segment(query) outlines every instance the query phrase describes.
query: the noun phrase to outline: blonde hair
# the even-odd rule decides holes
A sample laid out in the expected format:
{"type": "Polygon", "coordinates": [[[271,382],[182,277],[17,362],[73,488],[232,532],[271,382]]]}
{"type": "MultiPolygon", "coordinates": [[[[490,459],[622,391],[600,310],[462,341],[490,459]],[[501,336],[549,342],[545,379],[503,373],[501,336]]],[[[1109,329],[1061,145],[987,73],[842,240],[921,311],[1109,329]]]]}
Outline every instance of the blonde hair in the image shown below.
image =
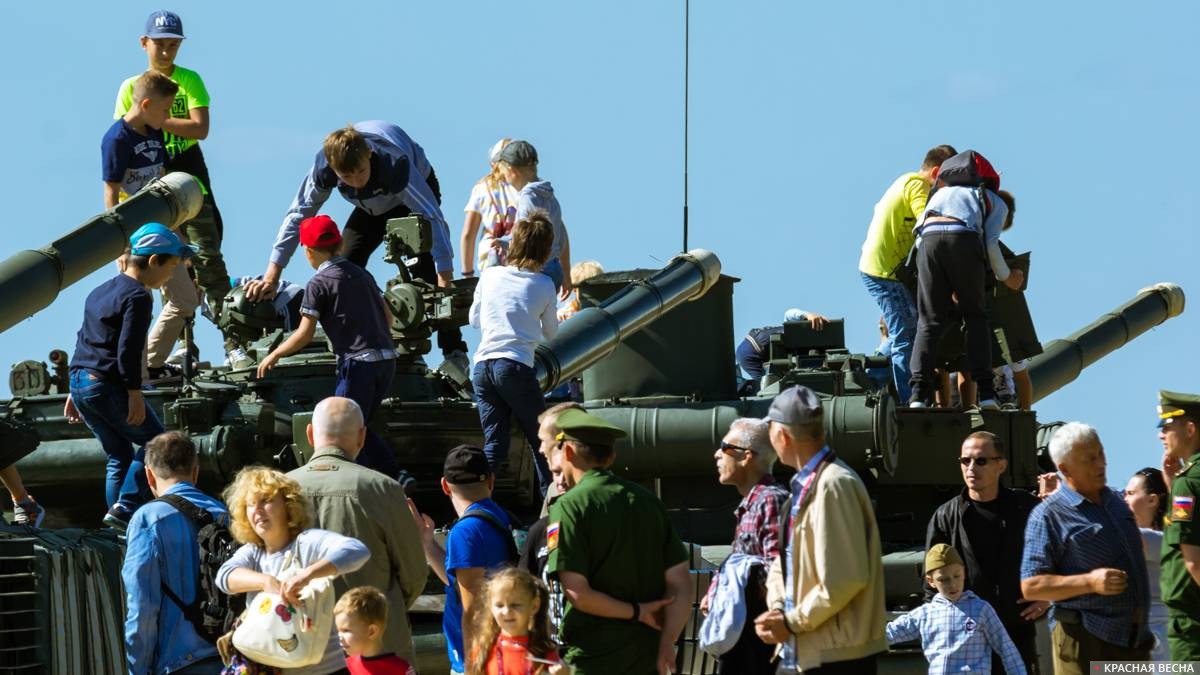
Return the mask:
{"type": "Polygon", "coordinates": [[[330,133],[323,142],[323,153],[328,163],[335,173],[348,174],[357,170],[370,159],[370,148],[362,134],[351,125],[347,126],[330,133]]]}
{"type": "Polygon", "coordinates": [[[579,262],[572,266],[570,273],[571,281],[573,285],[577,285],[587,280],[598,276],[604,274],[604,270],[599,261],[589,260],[579,262]]]}
{"type": "Polygon", "coordinates": [[[230,531],[234,539],[240,543],[265,547],[265,543],[254,530],[246,515],[247,505],[253,498],[272,500],[280,495],[284,498],[287,512],[289,536],[293,539],[301,532],[312,527],[312,517],[306,500],[298,483],[279,471],[261,466],[249,466],[239,471],[223,495],[230,514],[230,531]]]}
{"type": "MultiPolygon", "coordinates": [[[[488,578],[481,593],[482,602],[473,603],[471,622],[474,628],[467,673],[471,675],[484,675],[487,671],[487,663],[500,632],[499,627],[491,613],[493,599],[514,589],[526,594],[532,602],[536,601],[539,605],[532,618],[532,624],[529,629],[527,648],[529,655],[541,658],[556,650],[557,646],[551,638],[548,614],[549,596],[547,587],[541,580],[522,569],[510,567],[499,570],[488,578]]],[[[530,664],[535,666],[531,673],[545,673],[546,664],[530,664]]]]}
{"type": "Polygon", "coordinates": [[[153,70],[148,70],[137,77],[133,84],[131,96],[133,107],[140,106],[141,102],[150,99],[173,98],[179,90],[179,85],[167,76],[153,70]]]}
{"type": "Polygon", "coordinates": [[[359,618],[369,625],[378,625],[386,628],[388,616],[388,604],[385,594],[374,586],[360,586],[349,590],[339,598],[334,608],[334,615],[343,614],[359,618]]]}

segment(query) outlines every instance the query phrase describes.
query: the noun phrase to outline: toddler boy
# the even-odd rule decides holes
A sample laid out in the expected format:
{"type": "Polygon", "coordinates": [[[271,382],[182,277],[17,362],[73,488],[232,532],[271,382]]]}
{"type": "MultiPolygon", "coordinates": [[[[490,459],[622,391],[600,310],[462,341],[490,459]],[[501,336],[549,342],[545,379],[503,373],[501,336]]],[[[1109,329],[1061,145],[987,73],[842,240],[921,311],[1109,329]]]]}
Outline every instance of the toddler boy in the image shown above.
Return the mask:
{"type": "Polygon", "coordinates": [[[163,426],[142,395],[142,362],[153,302],[148,289],[163,286],[183,260],[194,255],[194,249],[182,242],[176,234],[162,224],[146,223],[130,237],[131,248],[121,273],[97,287],[87,297],[82,324],[70,365],[70,391],[63,414],[71,422],[84,421],[99,440],[107,456],[106,503],[110,507],[103,523],[123,531],[134,512],[146,499],[148,491],[143,464],[144,444],[163,431],[163,426]]]}
{"type": "MultiPolygon", "coordinates": [[[[320,215],[303,220],[299,228],[299,238],[309,264],[317,271],[305,289],[300,311],[300,325],[287,339],[261,361],[258,368],[258,376],[263,379],[281,358],[298,352],[312,342],[318,321],[324,330],[338,358],[337,383],[334,395],[353,399],[360,407],[367,423],[390,388],[395,371],[395,360],[398,355],[390,331],[388,314],[380,289],[370,272],[341,256],[342,236],[335,222],[327,216],[320,215]]],[[[358,457],[358,463],[395,478],[399,472],[399,466],[392,451],[383,439],[368,428],[365,444],[358,457]]]]}
{"type": "Polygon", "coordinates": [[[554,235],[550,257],[541,271],[552,278],[559,291],[559,298],[564,300],[568,298],[573,287],[572,280],[568,274],[571,269],[569,239],[562,217],[561,209],[550,182],[540,179],[538,175],[538,155],[535,147],[523,139],[506,144],[498,156],[498,163],[505,180],[519,191],[516,222],[527,220],[537,211],[544,211],[553,227],[554,235]]]}
{"type": "Polygon", "coordinates": [[[416,675],[416,670],[407,662],[393,653],[384,653],[383,636],[387,623],[388,607],[385,595],[377,588],[370,586],[361,586],[349,590],[340,597],[333,611],[339,642],[346,655],[347,668],[351,675],[416,675]]]}
{"type": "Polygon", "coordinates": [[[888,623],[885,636],[891,645],[920,637],[931,675],[966,671],[990,673],[992,664],[991,651],[997,652],[1008,675],[1025,675],[1026,671],[1019,652],[1005,631],[994,609],[970,590],[964,591],[965,567],[957,551],[949,544],[937,544],[928,550],[925,560],[926,580],[939,592],[932,600],[888,623]]]}

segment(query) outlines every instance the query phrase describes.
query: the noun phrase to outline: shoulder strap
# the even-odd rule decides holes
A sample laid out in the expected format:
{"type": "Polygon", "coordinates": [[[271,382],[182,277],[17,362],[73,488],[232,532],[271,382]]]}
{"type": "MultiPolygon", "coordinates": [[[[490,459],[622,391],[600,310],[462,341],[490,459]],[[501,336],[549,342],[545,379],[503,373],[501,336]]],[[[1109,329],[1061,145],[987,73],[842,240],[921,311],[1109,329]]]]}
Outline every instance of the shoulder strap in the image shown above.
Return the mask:
{"type": "Polygon", "coordinates": [[[503,523],[493,514],[482,508],[478,508],[465,513],[459,518],[459,522],[471,518],[476,518],[485,521],[501,532],[506,542],[510,560],[516,560],[520,557],[511,530],[511,526],[507,526],[503,523]]]}
{"type": "MultiPolygon", "coordinates": [[[[212,514],[207,510],[202,508],[178,494],[167,494],[155,500],[169,504],[190,518],[197,527],[197,532],[204,527],[214,522],[212,514]]],[[[180,597],[164,582],[160,581],[160,587],[164,594],[177,605],[185,617],[195,625],[200,625],[196,622],[202,619],[199,613],[200,590],[197,584],[196,597],[193,603],[184,603],[180,597]]]]}

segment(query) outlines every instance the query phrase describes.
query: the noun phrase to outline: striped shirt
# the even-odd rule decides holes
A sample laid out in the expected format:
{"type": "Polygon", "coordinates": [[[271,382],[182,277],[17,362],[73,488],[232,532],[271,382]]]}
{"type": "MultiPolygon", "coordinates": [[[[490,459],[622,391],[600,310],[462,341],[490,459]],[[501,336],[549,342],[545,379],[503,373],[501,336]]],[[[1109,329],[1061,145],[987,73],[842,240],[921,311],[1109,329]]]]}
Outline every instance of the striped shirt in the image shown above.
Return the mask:
{"type": "Polygon", "coordinates": [[[1126,590],[1117,595],[1106,596],[1090,593],[1055,602],[1052,607],[1052,615],[1061,610],[1078,611],[1083,626],[1091,634],[1114,645],[1131,648],[1150,641],[1147,625],[1149,601],[1149,585],[1139,529],[1129,508],[1116,492],[1106,487],[1102,489],[1099,504],[1086,499],[1064,483],[1032,511],[1026,526],[1024,555],[1021,568],[1021,579],[1048,574],[1069,576],[1088,573],[1099,568],[1113,568],[1126,571],[1129,583],[1126,590]]]}
{"type": "Polygon", "coordinates": [[[1012,675],[1027,673],[1020,653],[1004,629],[994,609],[968,589],[953,603],[939,593],[932,600],[888,623],[886,633],[888,642],[894,644],[920,638],[931,675],[946,673],[969,672],[991,673],[993,649],[999,654],[1006,672],[1012,675]]]}

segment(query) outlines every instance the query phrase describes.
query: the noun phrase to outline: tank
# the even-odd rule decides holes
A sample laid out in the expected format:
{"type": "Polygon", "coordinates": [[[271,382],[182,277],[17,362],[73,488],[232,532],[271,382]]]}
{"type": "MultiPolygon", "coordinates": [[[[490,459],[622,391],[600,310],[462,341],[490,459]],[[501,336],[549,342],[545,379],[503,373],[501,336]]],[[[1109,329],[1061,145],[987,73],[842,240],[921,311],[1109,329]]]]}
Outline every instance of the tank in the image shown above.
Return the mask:
{"type": "MultiPolygon", "coordinates": [[[[955,456],[964,435],[981,428],[1000,435],[1012,450],[1006,483],[1033,489],[1037,474],[1048,468],[1038,449],[1047,435],[1032,411],[914,410],[899,406],[892,389],[874,384],[868,370],[886,366],[881,357],[847,351],[840,319],[818,333],[803,323],[788,324],[770,342],[767,373],[757,394],[742,396],[733,359],[733,292],[737,279],[723,274],[716,254],[700,249],[679,255],[661,269],[615,272],[580,285],[584,308],[535,351],[536,372],[544,391],[581,376],[586,407],[628,432],[617,448],[616,471],[657,491],[684,539],[702,545],[729,544],[737,495],[714,481],[712,452],[734,418],[764,416],[774,394],[797,383],[813,388],[825,399],[828,443],[860,474],[874,499],[884,545],[888,609],[901,611],[919,602],[921,555],[925,525],[932,511],[961,487],[955,456]]],[[[189,432],[201,454],[201,488],[216,494],[246,464],[269,464],[286,471],[304,463],[312,453],[303,434],[315,403],[332,392],[337,361],[321,333],[307,349],[283,360],[262,379],[254,364],[284,339],[289,320],[264,304],[249,301],[236,289],[226,298],[220,321],[224,334],[239,341],[248,358],[237,367],[199,367],[185,381],[146,393],[168,427],[189,432]]],[[[483,442],[467,373],[425,365],[434,329],[465,323],[476,280],[457,280],[452,288],[440,288],[411,277],[403,261],[431,248],[430,225],[419,217],[389,221],[384,242],[387,260],[397,264],[397,274],[385,284],[399,359],[393,388],[370,424],[393,447],[417,504],[443,522],[452,514],[438,484],[445,451],[458,444],[483,442]]],[[[16,397],[0,404],[0,466],[16,460],[26,484],[52,514],[48,525],[96,526],[102,510],[104,452],[84,425],[68,425],[63,417],[66,354],[55,351],[47,364],[35,360],[18,363],[10,377],[16,397]]],[[[58,291],[118,256],[129,233],[147,221],[182,222],[199,207],[199,189],[186,174],[173,174],[40,251],[21,252],[0,264],[0,289],[22,288],[21,301],[0,307],[0,331],[52,302],[58,291]]],[[[1021,294],[996,290],[997,345],[1015,358],[1034,355],[1030,368],[1037,400],[1070,383],[1085,367],[1183,310],[1184,293],[1177,285],[1159,283],[1067,338],[1039,344],[1021,294]]],[[[509,461],[497,478],[497,498],[521,515],[532,518],[540,506],[531,459],[515,436],[509,461]]],[[[435,621],[417,631],[422,654],[440,654],[435,621]]]]}

